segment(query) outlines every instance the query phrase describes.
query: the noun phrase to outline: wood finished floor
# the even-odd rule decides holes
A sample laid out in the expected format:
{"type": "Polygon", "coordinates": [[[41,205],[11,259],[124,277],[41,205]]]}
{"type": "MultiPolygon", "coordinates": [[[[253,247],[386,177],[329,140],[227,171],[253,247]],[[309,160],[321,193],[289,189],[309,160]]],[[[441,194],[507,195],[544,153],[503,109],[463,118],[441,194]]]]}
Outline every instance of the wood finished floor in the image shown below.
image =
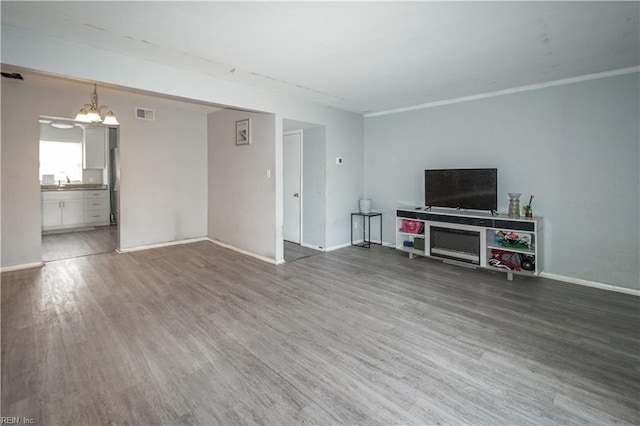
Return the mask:
{"type": "Polygon", "coordinates": [[[113,252],[117,247],[117,226],[100,226],[91,230],[71,231],[59,233],[47,234],[42,236],[42,257],[45,262],[102,253],[113,252]]]}
{"type": "Polygon", "coordinates": [[[502,274],[469,270],[426,259],[414,259],[390,249],[375,246],[368,250],[351,246],[276,267],[207,242],[197,243],[119,255],[110,253],[48,263],[44,268],[2,273],[2,416],[27,416],[42,424],[127,424],[463,424],[640,424],[639,298],[543,279],[521,278],[509,283],[502,274]]]}

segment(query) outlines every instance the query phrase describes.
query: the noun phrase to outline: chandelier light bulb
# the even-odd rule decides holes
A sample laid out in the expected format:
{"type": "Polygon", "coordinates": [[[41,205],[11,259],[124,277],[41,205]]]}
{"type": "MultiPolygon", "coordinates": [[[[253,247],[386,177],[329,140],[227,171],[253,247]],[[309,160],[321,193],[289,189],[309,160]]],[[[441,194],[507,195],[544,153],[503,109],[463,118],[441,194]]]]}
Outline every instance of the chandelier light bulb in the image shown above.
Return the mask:
{"type": "Polygon", "coordinates": [[[110,110],[109,111],[105,116],[104,121],[103,119],[103,124],[108,125],[119,125],[119,123],[116,118],[115,114],[110,110]]]}
{"type": "Polygon", "coordinates": [[[75,118],[75,122],[76,121],[87,123],[90,122],[90,121],[87,115],[87,112],[83,107],[78,113],[75,118]]]}

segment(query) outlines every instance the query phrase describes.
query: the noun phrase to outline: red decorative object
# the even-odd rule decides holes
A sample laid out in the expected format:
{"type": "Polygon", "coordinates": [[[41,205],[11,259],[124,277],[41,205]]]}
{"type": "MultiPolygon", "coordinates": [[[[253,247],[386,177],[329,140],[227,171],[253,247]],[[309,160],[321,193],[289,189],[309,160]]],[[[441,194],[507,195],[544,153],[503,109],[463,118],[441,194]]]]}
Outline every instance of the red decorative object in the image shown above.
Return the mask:
{"type": "Polygon", "coordinates": [[[408,220],[404,220],[403,219],[402,224],[401,232],[414,234],[418,234],[422,232],[422,229],[423,223],[419,221],[408,220]]]}

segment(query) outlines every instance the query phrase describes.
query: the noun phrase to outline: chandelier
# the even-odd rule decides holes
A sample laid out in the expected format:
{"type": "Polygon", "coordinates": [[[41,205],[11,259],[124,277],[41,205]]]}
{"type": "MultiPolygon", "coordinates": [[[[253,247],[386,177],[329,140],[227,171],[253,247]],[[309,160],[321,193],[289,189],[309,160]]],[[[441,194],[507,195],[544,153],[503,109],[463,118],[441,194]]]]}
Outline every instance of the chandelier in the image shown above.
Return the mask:
{"type": "Polygon", "coordinates": [[[91,103],[83,105],[74,120],[87,123],[101,123],[107,125],[119,125],[114,113],[109,107],[105,105],[99,106],[97,90],[97,84],[94,84],[94,90],[91,96],[91,103]],[[103,109],[109,110],[104,117],[100,114],[103,109]]]}

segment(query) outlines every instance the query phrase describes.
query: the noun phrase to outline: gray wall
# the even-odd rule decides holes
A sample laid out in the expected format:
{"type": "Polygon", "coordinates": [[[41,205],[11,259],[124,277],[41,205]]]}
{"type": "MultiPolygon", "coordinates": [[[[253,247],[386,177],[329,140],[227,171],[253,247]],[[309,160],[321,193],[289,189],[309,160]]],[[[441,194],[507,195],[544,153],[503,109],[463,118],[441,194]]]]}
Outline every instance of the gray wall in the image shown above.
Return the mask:
{"type": "MultiPolygon", "coordinates": [[[[41,199],[39,181],[39,148],[40,126],[38,121],[41,110],[30,108],[36,105],[36,89],[20,82],[3,79],[1,86],[1,114],[2,118],[1,135],[1,233],[1,267],[38,263],[42,261],[41,250],[41,199]],[[32,103],[27,100],[34,97],[32,103]]],[[[56,108],[53,104],[50,109],[56,108]]]]}
{"type": "Polygon", "coordinates": [[[394,242],[393,208],[405,204],[415,206],[424,204],[424,168],[498,167],[499,210],[506,211],[508,200],[507,192],[522,192],[525,200],[532,192],[536,197],[533,204],[535,215],[544,216],[544,270],[548,273],[636,289],[640,288],[639,258],[640,183],[639,168],[639,80],[637,73],[467,102],[365,119],[365,193],[384,214],[384,242],[394,242]]]}
{"type": "Polygon", "coordinates": [[[276,259],[275,151],[275,116],[271,114],[264,114],[225,109],[208,114],[208,237],[270,259],[276,259]],[[251,145],[235,146],[235,121],[251,118],[251,145]],[[271,177],[267,176],[267,169],[271,169],[271,177]]]}
{"type": "Polygon", "coordinates": [[[324,127],[303,129],[303,218],[303,243],[309,244],[321,248],[325,248],[325,179],[326,175],[325,168],[325,131],[324,127]]]}
{"type": "Polygon", "coordinates": [[[207,163],[206,159],[207,145],[207,112],[212,108],[155,97],[125,93],[108,103],[117,112],[120,123],[119,144],[120,174],[120,206],[121,248],[125,249],[158,243],[177,241],[207,236],[207,163]],[[133,118],[135,106],[155,109],[156,121],[146,121],[133,118]]]}
{"type": "MultiPolygon", "coordinates": [[[[206,199],[207,195],[206,154],[206,111],[212,109],[187,103],[130,93],[99,87],[100,100],[108,104],[115,111],[120,122],[121,212],[120,222],[121,248],[129,248],[163,242],[206,236],[206,199]],[[156,109],[157,120],[152,123],[134,119],[134,109],[137,105],[156,109]]],[[[6,267],[41,262],[41,199],[39,183],[39,142],[40,132],[39,115],[71,117],[89,97],[93,85],[29,74],[23,82],[2,80],[2,177],[1,186],[2,217],[1,224],[2,245],[1,266],[6,267]]]]}

